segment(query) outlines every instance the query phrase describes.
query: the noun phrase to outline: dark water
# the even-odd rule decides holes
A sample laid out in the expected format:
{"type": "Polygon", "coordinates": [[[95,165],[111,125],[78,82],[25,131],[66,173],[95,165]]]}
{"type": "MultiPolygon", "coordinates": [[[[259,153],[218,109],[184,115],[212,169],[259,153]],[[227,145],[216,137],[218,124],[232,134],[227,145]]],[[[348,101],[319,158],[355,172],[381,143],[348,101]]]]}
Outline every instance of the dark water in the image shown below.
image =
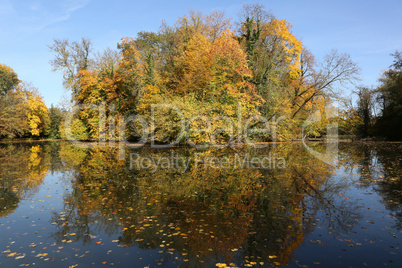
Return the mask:
{"type": "MultiPolygon", "coordinates": [[[[0,267],[34,266],[39,267],[182,267],[253,267],[268,266],[313,267],[377,267],[381,266],[402,267],[402,205],[402,143],[340,143],[337,166],[329,165],[312,156],[301,144],[281,144],[264,149],[219,149],[198,151],[186,148],[160,150],[148,148],[126,149],[122,156],[116,148],[102,147],[88,149],[75,147],[67,142],[0,144],[0,267]]],[[[308,144],[314,149],[324,151],[325,144],[308,144]]]]}

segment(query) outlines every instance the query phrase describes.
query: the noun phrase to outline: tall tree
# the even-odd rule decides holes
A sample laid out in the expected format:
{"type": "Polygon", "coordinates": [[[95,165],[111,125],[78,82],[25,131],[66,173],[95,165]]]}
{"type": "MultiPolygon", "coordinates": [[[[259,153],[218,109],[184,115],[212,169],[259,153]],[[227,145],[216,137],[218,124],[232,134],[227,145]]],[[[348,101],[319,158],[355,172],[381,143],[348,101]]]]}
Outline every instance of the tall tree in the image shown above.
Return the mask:
{"type": "Polygon", "coordinates": [[[27,119],[29,127],[29,131],[32,136],[48,135],[49,128],[50,122],[49,115],[49,111],[44,102],[43,97],[39,93],[38,89],[34,87],[28,83],[22,83],[18,89],[18,97],[25,106],[25,112],[27,119]]]}
{"type": "Polygon", "coordinates": [[[285,20],[278,20],[269,12],[265,10],[263,5],[244,5],[240,17],[238,24],[239,41],[246,52],[248,56],[248,62],[252,71],[252,77],[248,80],[255,85],[258,93],[264,100],[264,104],[259,107],[259,111],[265,116],[269,118],[284,112],[281,105],[285,99],[284,90],[288,85],[290,80],[294,80],[298,75],[300,70],[299,61],[302,45],[300,41],[294,36],[291,30],[292,25],[285,20]]]}
{"type": "Polygon", "coordinates": [[[61,138],[60,133],[60,127],[63,117],[62,111],[58,108],[53,106],[53,104],[52,104],[49,110],[49,115],[50,121],[49,132],[48,134],[49,138],[53,139],[57,139],[61,138]]]}
{"type": "Polygon", "coordinates": [[[335,97],[339,96],[341,89],[346,86],[352,85],[359,80],[360,69],[358,65],[352,60],[348,54],[344,53],[340,53],[336,50],[333,50],[327,54],[317,70],[314,67],[314,62],[309,53],[302,53],[303,69],[299,77],[299,82],[295,88],[294,95],[296,99],[302,99],[293,113],[292,117],[294,117],[310,102],[316,97],[320,96],[335,97]],[[301,85],[303,89],[300,88],[301,85]]]}
{"type": "Polygon", "coordinates": [[[80,88],[78,84],[79,76],[79,72],[82,70],[87,70],[93,63],[90,57],[92,50],[92,45],[90,40],[82,37],[81,42],[74,41],[70,43],[67,39],[59,40],[60,39],[55,39],[53,44],[49,46],[50,50],[55,53],[55,58],[49,62],[53,66],[53,71],[63,71],[63,84],[65,88],[71,90],[74,97],[78,96],[80,88]]]}
{"type": "Polygon", "coordinates": [[[363,120],[363,124],[360,131],[362,136],[366,138],[369,134],[369,131],[371,126],[371,122],[373,115],[372,111],[373,109],[374,101],[373,90],[370,89],[366,87],[358,87],[356,93],[358,97],[357,106],[357,115],[361,117],[363,120]]]}
{"type": "Polygon", "coordinates": [[[23,137],[29,130],[27,119],[26,121],[25,107],[24,103],[20,101],[16,93],[14,92],[9,92],[5,95],[0,97],[0,138],[8,138],[23,137]]]}
{"type": "Polygon", "coordinates": [[[378,134],[392,139],[402,139],[402,118],[402,57],[401,52],[397,51],[390,55],[394,56],[394,62],[389,70],[385,71],[380,79],[380,85],[377,90],[378,92],[378,102],[381,108],[381,115],[376,125],[378,132],[378,134]]]}
{"type": "Polygon", "coordinates": [[[0,97],[3,96],[9,92],[16,88],[17,85],[21,82],[18,78],[18,75],[15,73],[13,69],[7,66],[0,63],[0,97]]]}

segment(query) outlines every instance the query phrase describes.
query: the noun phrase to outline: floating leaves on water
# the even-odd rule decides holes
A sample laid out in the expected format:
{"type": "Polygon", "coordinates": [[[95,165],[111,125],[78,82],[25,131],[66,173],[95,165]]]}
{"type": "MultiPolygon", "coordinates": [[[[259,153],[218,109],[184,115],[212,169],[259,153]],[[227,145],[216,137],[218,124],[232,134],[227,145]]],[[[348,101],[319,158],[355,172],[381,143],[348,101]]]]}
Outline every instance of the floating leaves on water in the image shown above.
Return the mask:
{"type": "MultiPolygon", "coordinates": [[[[121,254],[147,254],[146,250],[159,253],[150,258],[151,266],[179,266],[188,261],[187,266],[201,265],[210,266],[216,264],[211,260],[218,260],[221,267],[250,267],[266,265],[276,266],[285,265],[305,267],[292,259],[295,248],[321,247],[332,242],[332,247],[347,251],[351,254],[362,245],[373,248],[376,241],[383,241],[376,246],[381,247],[390,241],[383,256],[393,254],[398,250],[389,251],[388,246],[396,248],[398,231],[393,224],[398,221],[399,187],[393,183],[387,193],[380,193],[384,187],[373,181],[374,176],[368,175],[364,179],[355,167],[354,182],[347,171],[344,179],[334,176],[336,171],[312,160],[300,152],[289,151],[289,157],[299,158],[297,154],[304,157],[303,163],[289,163],[291,168],[277,174],[249,171],[201,170],[184,176],[164,170],[148,176],[146,172],[141,171],[131,174],[103,148],[84,157],[85,161],[75,167],[76,173],[68,186],[57,187],[51,192],[43,192],[44,187],[30,195],[28,200],[20,200],[20,207],[31,211],[12,215],[18,217],[21,224],[26,224],[26,230],[15,225],[5,217],[0,218],[0,225],[4,231],[1,238],[6,237],[1,258],[19,264],[14,260],[36,258],[38,268],[43,261],[65,262],[70,253],[80,264],[101,254],[106,258],[97,260],[95,266],[100,264],[113,265],[110,261],[121,254]],[[46,214],[51,208],[46,204],[51,196],[56,210],[49,221],[46,214]],[[99,158],[104,159],[101,166],[92,164],[99,158]],[[109,245],[113,251],[100,247],[93,245],[109,245]],[[94,254],[90,255],[85,250],[92,246],[94,254]],[[378,240],[369,235],[378,231],[378,240]],[[38,199],[46,196],[44,203],[38,203],[38,199]],[[325,235],[326,228],[332,236],[325,235]],[[378,214],[384,217],[379,221],[378,214]],[[362,181],[366,186],[360,188],[362,181]],[[68,187],[71,191],[63,192],[68,187]],[[346,184],[352,181],[352,186],[346,184]],[[56,197],[61,197],[58,203],[56,197]],[[349,187],[356,187],[349,191],[349,187]]],[[[310,264],[323,265],[312,257],[310,264]]],[[[160,152],[145,151],[152,155],[164,154],[160,152]]],[[[123,258],[116,266],[127,264],[123,258]]],[[[384,176],[382,183],[386,183],[390,176],[384,176]]],[[[327,252],[324,247],[317,252],[327,252]]],[[[139,255],[147,262],[147,256],[139,255]]],[[[345,259],[348,255],[338,254],[345,259]]],[[[13,187],[18,194],[19,188],[13,187]]],[[[5,204],[7,210],[11,205],[5,204]]]]}
{"type": "Polygon", "coordinates": [[[20,253],[14,252],[7,254],[7,257],[14,257],[20,255],[20,253]]]}

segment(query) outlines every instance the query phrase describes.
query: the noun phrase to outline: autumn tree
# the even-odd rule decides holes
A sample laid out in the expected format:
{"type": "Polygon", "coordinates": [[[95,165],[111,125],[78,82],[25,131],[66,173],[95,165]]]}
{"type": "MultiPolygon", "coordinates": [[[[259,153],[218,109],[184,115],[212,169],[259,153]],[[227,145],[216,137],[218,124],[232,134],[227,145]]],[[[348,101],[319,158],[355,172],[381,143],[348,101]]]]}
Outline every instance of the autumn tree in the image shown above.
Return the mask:
{"type": "MultiPolygon", "coordinates": [[[[179,18],[173,26],[163,22],[159,32],[139,32],[136,37],[123,37],[116,50],[108,49],[93,58],[91,51],[91,43],[86,39],[71,43],[66,40],[56,40],[50,48],[55,54],[55,59],[51,63],[55,70],[63,71],[65,87],[72,90],[72,98],[75,103],[96,106],[105,104],[108,109],[101,119],[98,112],[84,107],[79,111],[76,119],[82,121],[77,129],[88,131],[89,139],[99,139],[99,126],[108,126],[107,119],[121,117],[141,116],[146,122],[151,123],[151,107],[156,104],[168,104],[180,110],[186,122],[195,117],[212,119],[226,117],[227,124],[236,123],[238,119],[236,115],[239,106],[243,117],[258,116],[275,121],[275,130],[281,131],[280,140],[293,139],[306,118],[316,110],[323,111],[325,106],[341,87],[354,82],[357,76],[358,68],[348,55],[333,51],[329,53],[322,64],[316,64],[313,56],[293,33],[291,22],[276,18],[260,4],[244,5],[239,21],[234,26],[223,12],[215,11],[206,15],[197,11],[191,11],[179,18]],[[279,117],[282,122],[278,124],[279,117]]],[[[142,132],[149,134],[159,132],[154,137],[156,141],[165,143],[175,139],[175,135],[182,133],[180,117],[177,112],[164,108],[156,112],[156,121],[146,126],[131,122],[127,136],[140,138],[142,132]]],[[[254,134],[255,137],[265,141],[275,139],[274,134],[254,134]]],[[[207,132],[213,132],[223,128],[222,122],[214,122],[207,132]]],[[[199,120],[186,127],[204,128],[207,126],[199,120]]],[[[253,122],[249,127],[257,129],[261,127],[261,122],[253,122]]],[[[207,144],[209,138],[207,134],[201,139],[199,134],[193,134],[207,144]]],[[[245,136],[241,129],[239,135],[245,136]]]]}
{"type": "Polygon", "coordinates": [[[16,88],[16,87],[20,82],[17,75],[12,68],[9,67],[0,63],[0,97],[3,96],[9,92],[16,88]]]}
{"type": "Polygon", "coordinates": [[[355,136],[359,135],[359,131],[361,130],[363,123],[363,119],[359,116],[357,111],[356,110],[351,99],[345,99],[341,104],[341,109],[339,109],[339,113],[337,117],[337,120],[339,128],[339,134],[342,135],[351,135],[355,136]]]}
{"type": "Polygon", "coordinates": [[[49,123],[48,110],[44,102],[37,89],[28,83],[22,82],[18,79],[17,75],[10,67],[0,64],[0,138],[11,138],[29,136],[34,136],[47,135],[49,123]]]}
{"type": "MultiPolygon", "coordinates": [[[[302,98],[303,100],[298,106],[296,110],[294,111],[293,116],[294,117],[312,100],[317,96],[338,97],[341,89],[349,85],[352,85],[359,80],[360,69],[356,63],[351,58],[347,53],[341,53],[336,50],[333,50],[324,57],[324,59],[316,70],[313,64],[308,64],[305,71],[299,78],[304,82],[305,90],[299,91],[296,96],[298,98],[302,98]]],[[[307,59],[308,55],[304,58],[307,59]]]]}
{"type": "Polygon", "coordinates": [[[73,97],[79,95],[79,89],[78,80],[80,71],[88,69],[92,64],[90,57],[92,50],[92,44],[90,40],[82,37],[81,42],[73,41],[75,42],[70,42],[66,39],[55,39],[52,45],[49,46],[50,50],[55,54],[55,58],[49,62],[53,68],[53,71],[61,71],[63,74],[63,84],[66,89],[72,90],[73,97]]]}
{"type": "Polygon", "coordinates": [[[17,95],[20,101],[24,104],[26,117],[28,123],[30,134],[33,136],[48,135],[49,129],[50,124],[49,111],[44,102],[43,97],[39,93],[38,89],[34,87],[28,83],[22,83],[17,90],[17,95]]]}
{"type": "Polygon", "coordinates": [[[15,137],[19,137],[23,136],[26,132],[28,127],[26,123],[25,116],[24,107],[22,103],[18,101],[17,93],[15,92],[17,87],[20,82],[17,75],[12,68],[2,64],[0,64],[0,138],[5,137],[11,138],[15,137]]]}
{"type": "Polygon", "coordinates": [[[256,4],[244,5],[240,17],[238,24],[239,41],[248,55],[248,60],[252,73],[252,77],[248,80],[255,85],[257,89],[257,93],[264,99],[264,103],[259,108],[260,112],[269,119],[277,115],[284,113],[284,109],[280,104],[286,103],[285,99],[287,96],[283,94],[288,86],[290,81],[295,79],[298,75],[300,70],[299,60],[302,47],[301,43],[293,34],[291,30],[291,24],[285,20],[277,20],[271,13],[266,11],[262,5],[256,4]]]}
{"type": "Polygon", "coordinates": [[[29,132],[29,128],[27,120],[26,121],[25,107],[24,103],[20,101],[16,93],[14,92],[9,92],[4,96],[0,97],[0,138],[9,138],[22,137],[29,132]]]}

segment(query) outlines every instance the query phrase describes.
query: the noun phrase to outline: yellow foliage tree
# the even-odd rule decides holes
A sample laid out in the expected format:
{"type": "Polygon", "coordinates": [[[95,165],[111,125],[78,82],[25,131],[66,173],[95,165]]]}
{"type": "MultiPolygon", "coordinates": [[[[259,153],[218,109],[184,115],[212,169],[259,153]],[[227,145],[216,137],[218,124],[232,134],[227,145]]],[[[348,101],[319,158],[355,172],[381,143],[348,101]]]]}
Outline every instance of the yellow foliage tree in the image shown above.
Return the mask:
{"type": "Polygon", "coordinates": [[[49,111],[44,102],[37,89],[31,85],[26,83],[21,83],[17,88],[17,95],[19,99],[24,105],[25,112],[31,135],[38,136],[42,134],[46,135],[50,124],[49,111]]]}

